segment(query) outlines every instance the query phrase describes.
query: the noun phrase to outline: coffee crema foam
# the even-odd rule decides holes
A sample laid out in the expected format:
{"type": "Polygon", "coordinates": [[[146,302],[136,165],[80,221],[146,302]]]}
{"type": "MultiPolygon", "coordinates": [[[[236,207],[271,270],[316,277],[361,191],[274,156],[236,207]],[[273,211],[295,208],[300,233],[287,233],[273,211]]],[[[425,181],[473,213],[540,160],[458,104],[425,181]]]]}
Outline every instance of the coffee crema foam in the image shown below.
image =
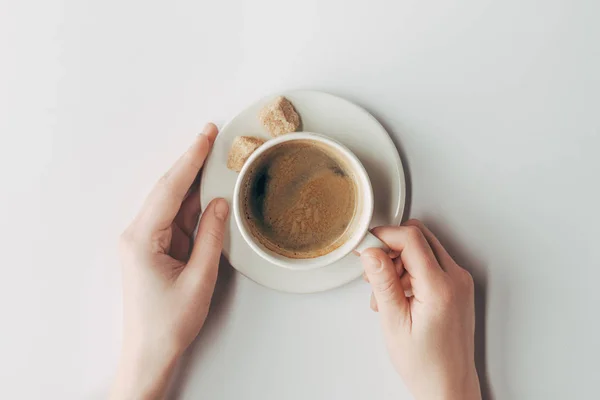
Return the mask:
{"type": "Polygon", "coordinates": [[[254,164],[253,168],[248,171],[243,186],[243,208],[247,224],[252,235],[267,248],[281,255],[291,258],[312,258],[327,254],[343,244],[347,238],[357,207],[357,190],[354,178],[344,159],[333,150],[319,143],[308,140],[299,140],[282,143],[266,151],[254,164]]]}

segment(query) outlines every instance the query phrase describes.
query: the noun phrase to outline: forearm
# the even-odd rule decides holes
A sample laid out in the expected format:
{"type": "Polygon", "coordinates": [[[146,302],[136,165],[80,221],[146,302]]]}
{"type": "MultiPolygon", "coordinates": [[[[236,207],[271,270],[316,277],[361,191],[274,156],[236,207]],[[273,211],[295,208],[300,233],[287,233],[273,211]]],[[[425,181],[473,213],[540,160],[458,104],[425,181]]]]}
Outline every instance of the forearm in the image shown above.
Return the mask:
{"type": "Polygon", "coordinates": [[[449,374],[447,370],[442,371],[438,374],[433,371],[428,375],[420,375],[418,383],[419,384],[408,386],[416,400],[481,400],[481,394],[478,376],[474,367],[473,370],[466,374],[449,374]]]}

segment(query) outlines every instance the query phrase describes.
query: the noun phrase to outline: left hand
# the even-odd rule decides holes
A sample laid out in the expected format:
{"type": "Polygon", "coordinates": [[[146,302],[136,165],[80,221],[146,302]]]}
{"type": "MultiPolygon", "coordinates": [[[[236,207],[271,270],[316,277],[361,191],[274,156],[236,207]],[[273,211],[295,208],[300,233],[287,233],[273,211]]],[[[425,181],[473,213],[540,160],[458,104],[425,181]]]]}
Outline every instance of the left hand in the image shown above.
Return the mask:
{"type": "Polygon", "coordinates": [[[157,183],[137,216],[121,237],[120,250],[122,260],[124,321],[123,347],[117,380],[113,392],[113,398],[159,398],[164,396],[170,374],[177,359],[197,336],[205,321],[215,286],[226,221],[230,208],[224,199],[215,199],[205,209],[201,219],[196,240],[192,243],[192,235],[200,214],[199,188],[194,183],[217,135],[217,127],[209,123],[188,150],[157,183]]]}

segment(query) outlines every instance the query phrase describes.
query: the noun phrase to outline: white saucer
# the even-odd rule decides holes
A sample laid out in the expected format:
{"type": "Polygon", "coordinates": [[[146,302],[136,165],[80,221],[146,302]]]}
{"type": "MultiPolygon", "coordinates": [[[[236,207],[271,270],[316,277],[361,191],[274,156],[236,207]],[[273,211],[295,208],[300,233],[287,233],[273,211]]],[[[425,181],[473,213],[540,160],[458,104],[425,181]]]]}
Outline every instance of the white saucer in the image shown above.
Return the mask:
{"type": "MultiPolygon", "coordinates": [[[[281,94],[291,101],[301,117],[303,131],[322,133],[344,144],[361,160],[371,179],[375,200],[374,216],[371,227],[382,225],[398,225],[401,221],[405,203],[405,178],[402,164],[394,144],[386,131],[371,114],[360,107],[342,98],[316,91],[289,91],[281,94]]],[[[285,292],[300,293],[318,292],[341,286],[361,276],[363,270],[359,258],[352,253],[334,264],[320,269],[299,271],[282,268],[269,263],[253,251],[244,240],[236,225],[234,218],[230,218],[225,236],[223,252],[233,267],[249,278],[266,287],[285,292]]],[[[203,169],[201,184],[201,201],[204,206],[217,197],[226,198],[231,205],[237,174],[226,168],[227,154],[235,136],[256,136],[270,138],[258,119],[258,111],[275,96],[269,96],[248,107],[222,128],[215,142],[214,147],[203,169]]]]}

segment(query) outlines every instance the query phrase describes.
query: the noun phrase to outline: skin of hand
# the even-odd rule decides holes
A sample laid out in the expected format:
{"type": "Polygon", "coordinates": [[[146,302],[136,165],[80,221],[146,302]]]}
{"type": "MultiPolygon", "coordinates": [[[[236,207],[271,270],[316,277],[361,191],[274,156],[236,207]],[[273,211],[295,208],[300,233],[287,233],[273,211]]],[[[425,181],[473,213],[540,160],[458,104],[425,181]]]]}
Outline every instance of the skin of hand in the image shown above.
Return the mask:
{"type": "Polygon", "coordinates": [[[122,235],[120,242],[123,283],[123,307],[124,329],[122,350],[116,380],[111,394],[111,399],[155,399],[164,397],[171,373],[178,358],[196,337],[203,325],[207,316],[216,281],[226,221],[230,208],[224,199],[215,199],[207,206],[202,215],[195,241],[191,239],[201,211],[197,176],[217,135],[217,127],[213,124],[208,124],[190,147],[153,188],[142,209],[122,235]]]}
{"type": "Polygon", "coordinates": [[[474,358],[474,333],[475,329],[474,284],[471,275],[456,263],[436,238],[420,221],[412,220],[400,227],[379,227],[372,232],[392,249],[391,256],[379,249],[369,249],[361,254],[366,277],[373,289],[371,308],[379,312],[385,340],[393,365],[417,400],[477,400],[482,398],[474,358]],[[412,289],[413,297],[406,297],[405,290],[412,289]]]}

